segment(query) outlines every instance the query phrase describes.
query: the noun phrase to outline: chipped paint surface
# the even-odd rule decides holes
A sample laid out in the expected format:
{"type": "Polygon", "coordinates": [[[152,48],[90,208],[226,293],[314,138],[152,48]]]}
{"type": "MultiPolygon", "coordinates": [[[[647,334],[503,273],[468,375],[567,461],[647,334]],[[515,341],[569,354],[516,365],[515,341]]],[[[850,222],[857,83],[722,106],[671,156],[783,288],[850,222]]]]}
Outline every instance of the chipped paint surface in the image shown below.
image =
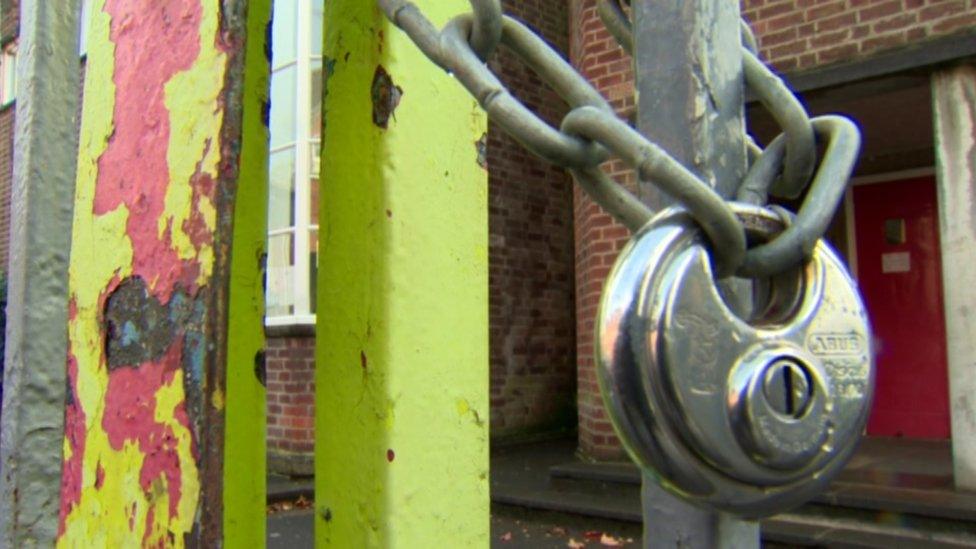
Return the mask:
{"type": "Polygon", "coordinates": [[[59,546],[182,546],[197,519],[200,500],[199,427],[201,408],[207,405],[202,395],[205,350],[204,322],[214,264],[215,198],[223,107],[221,97],[228,57],[219,44],[219,5],[201,0],[94,0],[92,8],[70,271],[69,382],[59,536],[59,546]]]}

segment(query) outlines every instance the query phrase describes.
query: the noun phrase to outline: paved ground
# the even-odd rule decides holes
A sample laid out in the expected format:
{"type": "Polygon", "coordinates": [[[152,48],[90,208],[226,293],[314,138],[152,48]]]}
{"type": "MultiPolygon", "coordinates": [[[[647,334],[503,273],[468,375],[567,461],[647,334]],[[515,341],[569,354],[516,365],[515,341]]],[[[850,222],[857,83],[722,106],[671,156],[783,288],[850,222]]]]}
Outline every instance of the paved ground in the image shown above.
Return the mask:
{"type": "MultiPolygon", "coordinates": [[[[964,545],[976,548],[976,497],[952,489],[951,454],[948,443],[867,438],[844,472],[807,515],[791,515],[793,522],[768,525],[769,538],[799,543],[817,539],[861,539],[870,534],[872,542],[857,546],[914,547],[932,545],[935,536],[952,537],[951,541],[968,540],[964,545]],[[834,515],[837,504],[859,514],[841,517],[852,524],[842,523],[834,515]]],[[[575,440],[557,441],[492,452],[492,490],[491,547],[496,548],[617,547],[640,546],[640,518],[639,473],[627,464],[579,464],[575,456],[575,440]],[[577,476],[593,469],[614,481],[580,481],[577,476]],[[541,502],[559,512],[529,511],[524,506],[541,502]],[[588,509],[615,520],[580,516],[588,509]]],[[[269,476],[269,502],[275,512],[268,517],[268,548],[313,548],[313,517],[310,510],[301,508],[303,499],[312,497],[312,480],[269,476]]],[[[765,547],[792,547],[787,545],[769,545],[765,547]]]]}
{"type": "MultiPolygon", "coordinates": [[[[641,525],[557,513],[529,511],[523,508],[504,506],[493,506],[491,521],[491,547],[502,549],[548,549],[618,547],[638,547],[641,535],[641,525]]],[[[313,518],[311,509],[275,513],[268,517],[267,549],[309,549],[313,547],[313,518]]]]}
{"type": "Polygon", "coordinates": [[[304,510],[278,513],[268,517],[267,549],[298,549],[313,548],[314,544],[313,531],[313,519],[311,510],[304,510]]]}

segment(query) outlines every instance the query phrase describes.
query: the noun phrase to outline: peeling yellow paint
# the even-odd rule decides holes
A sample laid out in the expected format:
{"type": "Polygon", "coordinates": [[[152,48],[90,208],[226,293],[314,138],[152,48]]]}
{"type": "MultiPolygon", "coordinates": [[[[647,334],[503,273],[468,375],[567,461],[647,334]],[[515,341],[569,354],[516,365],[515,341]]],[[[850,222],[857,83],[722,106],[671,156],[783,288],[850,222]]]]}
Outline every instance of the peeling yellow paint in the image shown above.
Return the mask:
{"type": "Polygon", "coordinates": [[[216,410],[221,411],[225,408],[225,400],[224,393],[221,389],[217,388],[213,392],[211,400],[212,405],[216,410]]]}
{"type": "MultiPolygon", "coordinates": [[[[170,145],[167,154],[171,180],[175,182],[188,182],[198,173],[217,179],[220,158],[219,139],[222,108],[218,101],[223,84],[221,75],[226,73],[227,55],[214,47],[219,30],[218,11],[205,5],[200,26],[200,55],[192,68],[173,77],[166,86],[166,106],[170,112],[179,115],[171,117],[170,145]]],[[[192,205],[192,189],[189,185],[177,184],[168,186],[164,214],[159,219],[158,231],[161,238],[169,225],[173,228],[172,243],[181,259],[197,259],[202,267],[196,284],[202,285],[212,276],[213,250],[209,245],[198,250],[187,234],[178,228],[190,218],[192,205]]],[[[200,196],[197,207],[211,232],[216,224],[216,209],[208,198],[200,196]]]]}
{"type": "MultiPolygon", "coordinates": [[[[200,481],[192,433],[178,419],[177,409],[186,401],[183,372],[179,371],[154,394],[155,422],[170,429],[173,439],[165,444],[178,455],[180,491],[175,517],[170,517],[170,492],[165,475],[154,478],[149,490],[142,490],[140,475],[146,457],[136,441],[126,441],[120,449],[113,448],[104,426],[109,377],[104,350],[101,299],[113,281],[132,275],[133,245],[126,231],[131,214],[124,205],[98,216],[93,209],[99,172],[98,162],[111,143],[116,92],[113,81],[115,50],[110,33],[110,16],[103,11],[106,0],[93,0],[76,191],[68,290],[75,309],[67,330],[72,354],[78,366],[75,387],[78,407],[84,412],[85,436],[81,465],[81,487],[77,502],[67,511],[58,547],[93,547],[184,546],[184,535],[191,532],[199,512],[200,481]]],[[[167,154],[170,176],[163,214],[159,220],[160,235],[168,226],[172,244],[180,258],[199,262],[198,285],[205,285],[213,274],[213,247],[194,245],[182,226],[191,217],[193,201],[191,180],[197,172],[217,178],[220,158],[219,135],[224,113],[217,99],[222,87],[228,57],[216,47],[218,32],[218,6],[206,2],[202,8],[200,54],[192,68],[173,77],[165,89],[171,129],[167,154]]],[[[207,197],[198,197],[197,207],[211,233],[216,225],[216,209],[207,197]]],[[[67,437],[64,445],[66,462],[77,457],[67,437]]],[[[223,394],[214,394],[215,403],[223,407],[223,394]]]]}

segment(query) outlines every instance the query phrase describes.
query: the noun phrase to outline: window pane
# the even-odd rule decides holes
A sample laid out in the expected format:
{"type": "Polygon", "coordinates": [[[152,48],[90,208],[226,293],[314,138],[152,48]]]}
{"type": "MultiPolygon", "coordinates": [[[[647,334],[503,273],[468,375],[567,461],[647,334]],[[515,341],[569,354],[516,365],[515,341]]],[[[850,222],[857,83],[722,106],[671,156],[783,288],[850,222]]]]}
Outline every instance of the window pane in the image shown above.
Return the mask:
{"type": "Polygon", "coordinates": [[[82,2],[79,17],[79,55],[84,57],[87,53],[87,47],[88,35],[90,31],[91,5],[91,0],[82,0],[82,2]]]}
{"type": "Polygon", "coordinates": [[[15,45],[10,45],[3,51],[2,58],[2,88],[0,91],[0,104],[5,105],[15,100],[16,96],[16,67],[17,61],[15,45]]]}
{"type": "Polygon", "coordinates": [[[321,56],[322,52],[323,38],[323,18],[324,0],[311,0],[312,6],[312,16],[310,20],[311,28],[311,51],[313,56],[321,56]]]}
{"type": "Polygon", "coordinates": [[[295,220],[294,210],[295,198],[295,148],[289,148],[270,155],[269,165],[269,199],[268,226],[270,230],[280,229],[294,226],[295,220]]]}
{"type": "Polygon", "coordinates": [[[272,49],[273,66],[277,67],[295,60],[296,56],[296,42],[297,36],[296,27],[296,10],[297,2],[294,0],[274,1],[272,49]]]}
{"type": "Polygon", "coordinates": [[[271,126],[270,145],[272,149],[296,140],[295,108],[296,86],[296,66],[291,66],[274,72],[272,76],[271,89],[271,107],[270,120],[271,126]]]}
{"type": "Polygon", "coordinates": [[[267,316],[287,316],[295,313],[294,268],[294,238],[292,233],[288,233],[269,237],[266,288],[266,296],[267,316]]]}
{"type": "Polygon", "coordinates": [[[312,73],[311,74],[311,91],[310,98],[311,106],[310,110],[311,122],[311,139],[319,139],[321,136],[321,110],[323,97],[322,96],[322,61],[319,59],[311,62],[312,73]]]}
{"type": "Polygon", "coordinates": [[[319,223],[319,179],[316,173],[313,173],[310,182],[310,199],[309,203],[310,213],[310,224],[317,226],[319,223]]]}
{"type": "Polygon", "coordinates": [[[318,260],[318,230],[312,229],[309,234],[309,251],[310,255],[309,268],[309,294],[311,314],[315,314],[317,306],[317,282],[318,260]]]}

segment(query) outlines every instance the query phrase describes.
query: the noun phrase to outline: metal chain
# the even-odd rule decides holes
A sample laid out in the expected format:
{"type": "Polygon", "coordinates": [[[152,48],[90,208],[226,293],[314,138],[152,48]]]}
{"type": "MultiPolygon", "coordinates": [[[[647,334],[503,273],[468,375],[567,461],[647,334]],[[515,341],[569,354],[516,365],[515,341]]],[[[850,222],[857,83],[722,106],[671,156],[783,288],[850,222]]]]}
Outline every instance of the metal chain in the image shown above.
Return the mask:
{"type": "MultiPolygon", "coordinates": [[[[406,0],[377,0],[385,15],[411,38],[425,55],[451,74],[479,101],[491,120],[535,154],[570,171],[582,188],[613,217],[634,232],[646,224],[654,214],[636,197],[599,168],[613,154],[626,162],[642,180],[650,180],[681,202],[701,226],[711,242],[716,275],[768,276],[791,268],[804,259],[822,236],[845,187],[856,157],[859,135],[851,121],[838,117],[810,118],[786,85],[755,56],[756,41],[743,21],[744,73],[747,84],[785,131],[764,150],[747,138],[752,165],[737,194],[739,199],[762,205],[770,195],[797,197],[809,182],[816,163],[816,134],[828,140],[825,154],[803,206],[791,226],[771,242],[747,251],[744,229],[728,204],[705,182],[618,117],[610,105],[593,86],[541,38],[517,20],[502,15],[499,0],[469,0],[473,12],[455,17],[439,32],[414,4],[406,0]],[[556,130],[517,100],[484,63],[500,43],[517,55],[572,108],[556,130]]],[[[600,0],[599,12],[609,30],[627,52],[632,49],[632,29],[623,3],[630,0],[600,0]]]]}
{"type": "Polygon", "coordinates": [[[470,42],[471,46],[482,61],[487,61],[497,48],[502,34],[502,19],[503,15],[500,0],[471,0],[472,11],[475,22],[471,33],[470,42]]]}

